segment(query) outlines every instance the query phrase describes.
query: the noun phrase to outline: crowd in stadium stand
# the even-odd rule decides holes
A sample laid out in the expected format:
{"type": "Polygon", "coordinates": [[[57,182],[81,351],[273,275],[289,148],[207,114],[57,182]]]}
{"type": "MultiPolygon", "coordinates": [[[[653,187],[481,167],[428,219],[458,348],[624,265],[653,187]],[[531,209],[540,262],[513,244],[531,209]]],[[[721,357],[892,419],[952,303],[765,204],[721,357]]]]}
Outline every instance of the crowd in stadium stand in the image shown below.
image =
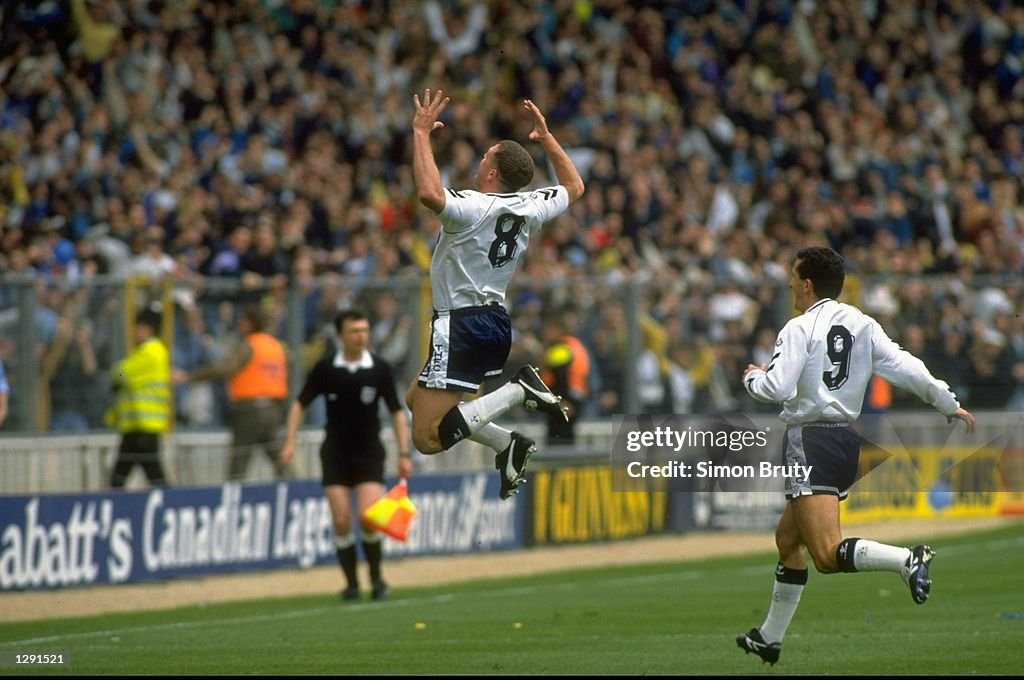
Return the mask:
{"type": "MultiPolygon", "coordinates": [[[[361,1],[64,0],[4,3],[0,69],[0,272],[42,274],[38,338],[57,428],[77,429],[82,386],[114,359],[93,351],[95,319],[79,321],[66,312],[92,274],[236,278],[256,291],[335,273],[361,283],[423,274],[439,225],[414,199],[410,143],[411,96],[425,87],[443,88],[452,99],[434,143],[445,186],[472,187],[480,149],[503,137],[524,141],[530,126],[516,102],[532,97],[586,180],[587,194],[528,248],[514,298],[518,357],[536,359],[543,351],[538,335],[546,313],[575,317],[580,338],[592,353],[594,387],[587,414],[621,413],[624,302],[614,286],[628,279],[643,283],[642,407],[650,412],[754,408],[738,385],[743,366],[770,351],[793,255],[803,245],[831,245],[845,256],[860,305],[953,387],[971,409],[1024,409],[1024,7],[1009,0],[762,0],[647,2],[619,0],[361,1]]],[[[178,366],[207,361],[233,320],[220,308],[213,316],[184,311],[174,349],[178,366]]],[[[401,356],[410,351],[409,324],[390,300],[370,301],[383,330],[376,341],[401,356]]],[[[308,298],[308,328],[314,332],[350,294],[328,289],[308,298]]],[[[554,181],[535,147],[539,164],[534,186],[554,181]]],[[[0,352],[11,353],[13,331],[6,326],[0,352]]],[[[903,397],[895,393],[878,408],[900,407],[903,397]]],[[[102,313],[102,302],[92,301],[87,318],[102,313]]]]}

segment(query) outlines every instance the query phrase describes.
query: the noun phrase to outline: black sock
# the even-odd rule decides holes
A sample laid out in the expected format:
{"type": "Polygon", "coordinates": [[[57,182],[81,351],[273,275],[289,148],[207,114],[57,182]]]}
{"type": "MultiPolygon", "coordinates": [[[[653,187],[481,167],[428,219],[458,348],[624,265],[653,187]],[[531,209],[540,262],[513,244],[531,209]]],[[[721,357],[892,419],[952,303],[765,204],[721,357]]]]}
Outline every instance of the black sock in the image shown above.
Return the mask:
{"type": "Polygon", "coordinates": [[[381,579],[382,544],[378,535],[375,540],[368,540],[364,535],[363,540],[363,549],[368,564],[371,582],[376,583],[382,580],[381,579]]]}
{"type": "Polygon", "coordinates": [[[836,553],[836,560],[840,570],[849,573],[857,572],[854,559],[856,544],[861,538],[849,538],[844,540],[837,546],[836,553]]]}
{"type": "Polygon", "coordinates": [[[348,588],[353,588],[358,589],[358,581],[356,567],[357,562],[356,549],[355,544],[344,548],[336,548],[336,552],[340,566],[346,579],[348,588]]]}
{"type": "Polygon", "coordinates": [[[775,577],[777,582],[802,586],[806,585],[808,578],[808,569],[799,570],[786,567],[780,562],[776,566],[775,577]]]}
{"type": "Polygon", "coordinates": [[[460,441],[470,436],[470,428],[457,404],[442,419],[438,428],[438,437],[445,451],[450,448],[460,441]]]}

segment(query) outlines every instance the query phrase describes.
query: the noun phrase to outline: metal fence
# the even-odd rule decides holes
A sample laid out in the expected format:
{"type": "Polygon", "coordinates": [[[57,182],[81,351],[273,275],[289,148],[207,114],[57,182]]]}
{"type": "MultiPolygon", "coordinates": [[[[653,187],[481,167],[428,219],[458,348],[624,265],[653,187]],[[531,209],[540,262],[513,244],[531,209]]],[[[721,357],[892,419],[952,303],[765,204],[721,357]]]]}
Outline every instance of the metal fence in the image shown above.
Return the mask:
{"type": "MultiPolygon", "coordinates": [[[[107,489],[119,439],[113,432],[73,436],[10,436],[0,439],[0,494],[60,493],[107,489]]],[[[1000,452],[999,473],[1002,488],[1024,499],[1024,415],[990,412],[978,413],[978,432],[967,436],[962,425],[946,426],[938,414],[923,411],[896,413],[884,417],[896,446],[891,449],[894,453],[913,448],[940,451],[945,449],[960,450],[960,458],[985,447],[1000,452]]],[[[165,437],[161,457],[171,485],[206,485],[227,482],[230,436],[226,431],[178,432],[165,437]]],[[[611,462],[614,425],[612,418],[582,421],[575,446],[541,446],[531,467],[539,470],[584,462],[611,462]]],[[[448,451],[432,456],[414,455],[415,474],[446,471],[493,470],[493,451],[467,440],[448,451]]],[[[300,433],[292,474],[298,478],[318,478],[321,473],[318,453],[323,431],[309,428],[300,433]]],[[[273,480],[274,470],[266,457],[252,456],[246,476],[247,481],[273,480]]],[[[387,453],[386,470],[393,474],[397,452],[392,431],[386,427],[382,434],[387,453]]],[[[534,421],[518,421],[512,426],[539,441],[544,435],[544,424],[534,421]]],[[[148,483],[138,467],[126,486],[139,489],[148,483]]],[[[773,422],[773,416],[760,416],[773,422]]]]}
{"type": "MultiPolygon", "coordinates": [[[[11,385],[10,414],[0,433],[0,447],[9,436],[43,433],[67,435],[104,431],[103,412],[111,402],[108,368],[126,354],[134,312],[145,305],[160,304],[165,322],[163,331],[175,368],[190,370],[223,357],[237,343],[236,320],[244,305],[259,305],[290,352],[290,387],[294,396],[315,360],[334,347],[333,317],[340,309],[354,305],[366,309],[372,322],[371,346],[395,366],[400,393],[423,365],[432,311],[427,277],[388,278],[324,276],[275,285],[253,285],[234,279],[158,280],[19,278],[0,275],[0,351],[11,385]]],[[[642,272],[630,275],[617,272],[604,276],[562,276],[548,279],[521,272],[506,297],[514,328],[509,373],[528,362],[543,366],[550,341],[544,326],[554,318],[583,342],[591,356],[590,393],[580,408],[584,420],[599,420],[617,413],[713,413],[773,411],[746,398],[738,378],[746,364],[770,360],[776,331],[793,315],[791,295],[781,273],[749,278],[683,271],[661,277],[642,272]]],[[[965,403],[976,408],[1024,410],[1024,284],[1018,280],[949,276],[870,280],[849,276],[843,297],[872,313],[897,341],[924,359],[935,374],[946,379],[965,403]]],[[[222,381],[176,386],[174,434],[223,429],[228,405],[222,381]]],[[[306,423],[314,427],[323,424],[323,408],[314,401],[306,423]]],[[[897,394],[892,396],[892,408],[919,406],[897,394]]],[[[522,411],[511,416],[526,421],[522,411]]]]}
{"type": "MultiPolygon", "coordinates": [[[[425,358],[431,313],[429,281],[425,278],[375,280],[327,276],[280,287],[246,285],[235,279],[206,279],[195,281],[95,278],[86,281],[34,278],[0,278],[0,353],[11,384],[10,417],[0,434],[35,432],[72,433],[103,429],[103,411],[111,400],[108,371],[131,345],[131,328],[136,311],[149,305],[162,308],[163,337],[171,351],[173,367],[188,370],[217,361],[238,341],[234,325],[244,305],[260,305],[270,322],[270,329],[290,350],[290,387],[295,395],[314,360],[334,347],[333,317],[340,309],[355,305],[367,310],[372,323],[372,348],[395,366],[401,390],[418,373],[425,358]]],[[[582,336],[594,352],[593,382],[607,395],[602,406],[596,398],[587,410],[590,415],[643,408],[652,400],[643,383],[644,362],[625,361],[625,357],[641,358],[648,350],[667,360],[672,346],[700,335],[713,341],[735,317],[741,317],[746,334],[758,323],[778,326],[788,318],[788,291],[775,281],[748,286],[742,303],[710,320],[701,320],[700,297],[716,293],[697,288],[686,291],[681,281],[648,281],[638,277],[612,281],[594,278],[546,281],[512,286],[507,301],[514,319],[514,344],[509,364],[541,363],[544,350],[542,326],[552,315],[562,319],[571,333],[582,336]],[[667,323],[653,320],[668,315],[667,323]]],[[[226,402],[223,384],[209,383],[177,387],[175,396],[176,430],[224,426],[226,402]]],[[[321,416],[314,410],[311,423],[321,416]]]]}
{"type": "MultiPolygon", "coordinates": [[[[421,281],[394,280],[372,283],[328,277],[289,287],[247,286],[236,280],[205,279],[201,282],[125,280],[98,277],[86,282],[24,278],[0,282],[0,358],[4,361],[11,388],[9,419],[2,433],[50,432],[55,433],[83,432],[103,429],[103,412],[111,401],[109,370],[131,345],[131,329],[136,311],[144,307],[160,308],[163,319],[162,335],[171,352],[173,368],[190,370],[219,361],[238,343],[235,323],[245,305],[259,305],[269,322],[268,330],[284,342],[289,350],[291,392],[296,394],[311,364],[334,345],[333,319],[338,310],[353,305],[364,306],[374,319],[374,350],[390,360],[404,381],[418,370],[425,339],[422,335],[421,281]]],[[[175,429],[189,430],[223,426],[226,422],[224,385],[213,382],[175,388],[175,429]]]]}

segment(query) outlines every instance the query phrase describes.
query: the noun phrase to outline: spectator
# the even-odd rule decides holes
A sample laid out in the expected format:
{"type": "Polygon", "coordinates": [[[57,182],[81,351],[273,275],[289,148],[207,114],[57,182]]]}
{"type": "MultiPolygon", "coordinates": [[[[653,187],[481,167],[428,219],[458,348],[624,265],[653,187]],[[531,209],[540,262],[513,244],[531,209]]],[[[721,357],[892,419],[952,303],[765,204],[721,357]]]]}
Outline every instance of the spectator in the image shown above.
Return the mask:
{"type": "Polygon", "coordinates": [[[976,332],[968,351],[969,361],[965,378],[968,394],[978,410],[1005,410],[1013,394],[1014,385],[1012,354],[1006,344],[1006,340],[1003,334],[993,329],[980,328],[976,332]]]}
{"type": "Polygon", "coordinates": [[[696,385],[690,370],[694,362],[694,354],[692,346],[683,343],[679,343],[672,346],[670,353],[670,361],[668,370],[670,394],[672,402],[672,413],[678,415],[687,415],[693,413],[693,406],[696,393],[696,385]]]}
{"type": "Polygon", "coordinates": [[[379,292],[373,305],[374,315],[370,343],[384,360],[392,366],[396,374],[396,379],[400,384],[412,379],[412,373],[418,368],[414,363],[412,370],[407,369],[410,365],[408,358],[414,340],[414,319],[403,310],[397,297],[391,290],[379,292]]]}
{"type": "Polygon", "coordinates": [[[624,413],[624,406],[622,402],[625,386],[624,366],[626,361],[625,348],[626,319],[622,308],[619,304],[612,302],[601,311],[601,331],[595,335],[594,358],[600,380],[598,399],[599,414],[605,416],[624,413]]]}
{"type": "Polygon", "coordinates": [[[288,262],[284,253],[279,247],[273,224],[267,219],[262,219],[258,225],[253,236],[252,244],[242,255],[240,259],[240,265],[242,281],[245,286],[251,288],[280,285],[284,283],[288,269],[288,262]]]}
{"type": "Polygon", "coordinates": [[[98,364],[96,354],[92,344],[93,323],[88,319],[77,320],[74,306],[69,306],[58,320],[54,338],[48,347],[41,363],[41,376],[48,384],[50,403],[49,428],[51,432],[68,433],[88,432],[95,419],[91,407],[101,399],[95,390],[98,364]]]}
{"type": "Polygon", "coordinates": [[[252,244],[252,233],[249,227],[244,225],[239,225],[230,231],[226,243],[213,257],[207,269],[208,275],[216,277],[224,277],[241,278],[245,270],[243,263],[244,255],[248,253],[252,244]]]}
{"type": "MultiPolygon", "coordinates": [[[[172,364],[175,372],[191,372],[203,366],[215,363],[217,356],[216,340],[207,331],[202,309],[194,303],[188,303],[181,308],[180,319],[175,325],[175,338],[172,355],[172,364]]],[[[178,420],[187,425],[207,426],[222,423],[215,391],[209,383],[191,383],[175,385],[175,413],[178,420]]]]}
{"type": "Polygon", "coordinates": [[[446,55],[450,62],[457,62],[464,56],[473,52],[477,49],[487,24],[487,6],[483,3],[473,3],[466,17],[461,11],[443,10],[440,2],[436,0],[429,0],[423,6],[431,37],[446,55]]]}
{"type": "Polygon", "coordinates": [[[967,341],[964,333],[956,327],[950,327],[938,338],[938,347],[932,346],[931,355],[937,357],[935,364],[935,375],[949,384],[951,389],[958,394],[966,394],[969,389],[968,383],[969,361],[967,354],[967,341]]]}
{"type": "Polygon", "coordinates": [[[121,36],[121,27],[115,20],[117,9],[116,4],[107,0],[70,0],[72,14],[79,36],[81,55],[91,64],[102,62],[110,53],[121,36]]]}
{"type": "Polygon", "coordinates": [[[734,323],[739,326],[732,331],[735,341],[737,333],[744,336],[751,332],[758,315],[757,305],[750,297],[743,293],[735,283],[729,282],[724,285],[722,289],[711,296],[709,303],[709,312],[711,325],[710,338],[716,342],[725,339],[728,334],[726,326],[730,323],[734,323]]]}
{"type": "MultiPolygon", "coordinates": [[[[900,347],[925,361],[926,365],[935,365],[927,363],[933,356],[928,346],[925,328],[920,324],[908,323],[898,336],[900,347]]],[[[920,409],[920,404],[915,402],[915,396],[906,390],[889,386],[891,390],[888,405],[895,409],[920,409]]],[[[885,397],[881,394],[874,392],[874,384],[870,384],[866,397],[868,402],[872,401],[873,395],[876,404],[885,397]]],[[[870,403],[866,406],[871,407],[870,403]]]]}
{"type": "Polygon", "coordinates": [[[128,270],[128,274],[144,277],[152,282],[158,281],[164,277],[173,274],[176,270],[176,264],[173,258],[165,252],[161,229],[157,227],[150,227],[142,231],[136,232],[132,237],[132,255],[128,270]]]}

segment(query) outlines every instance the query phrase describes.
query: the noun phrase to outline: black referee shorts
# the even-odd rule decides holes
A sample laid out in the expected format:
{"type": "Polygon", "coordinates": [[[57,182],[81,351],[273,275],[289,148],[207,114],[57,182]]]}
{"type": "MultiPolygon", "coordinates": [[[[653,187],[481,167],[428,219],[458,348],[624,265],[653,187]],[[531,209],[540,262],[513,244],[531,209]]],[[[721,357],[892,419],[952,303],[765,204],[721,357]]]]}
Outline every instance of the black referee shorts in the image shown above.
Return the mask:
{"type": "Polygon", "coordinates": [[[322,487],[338,485],[351,488],[364,483],[374,482],[384,484],[384,474],[385,452],[380,444],[356,450],[350,445],[342,445],[328,436],[320,446],[320,457],[322,469],[322,487]]]}

